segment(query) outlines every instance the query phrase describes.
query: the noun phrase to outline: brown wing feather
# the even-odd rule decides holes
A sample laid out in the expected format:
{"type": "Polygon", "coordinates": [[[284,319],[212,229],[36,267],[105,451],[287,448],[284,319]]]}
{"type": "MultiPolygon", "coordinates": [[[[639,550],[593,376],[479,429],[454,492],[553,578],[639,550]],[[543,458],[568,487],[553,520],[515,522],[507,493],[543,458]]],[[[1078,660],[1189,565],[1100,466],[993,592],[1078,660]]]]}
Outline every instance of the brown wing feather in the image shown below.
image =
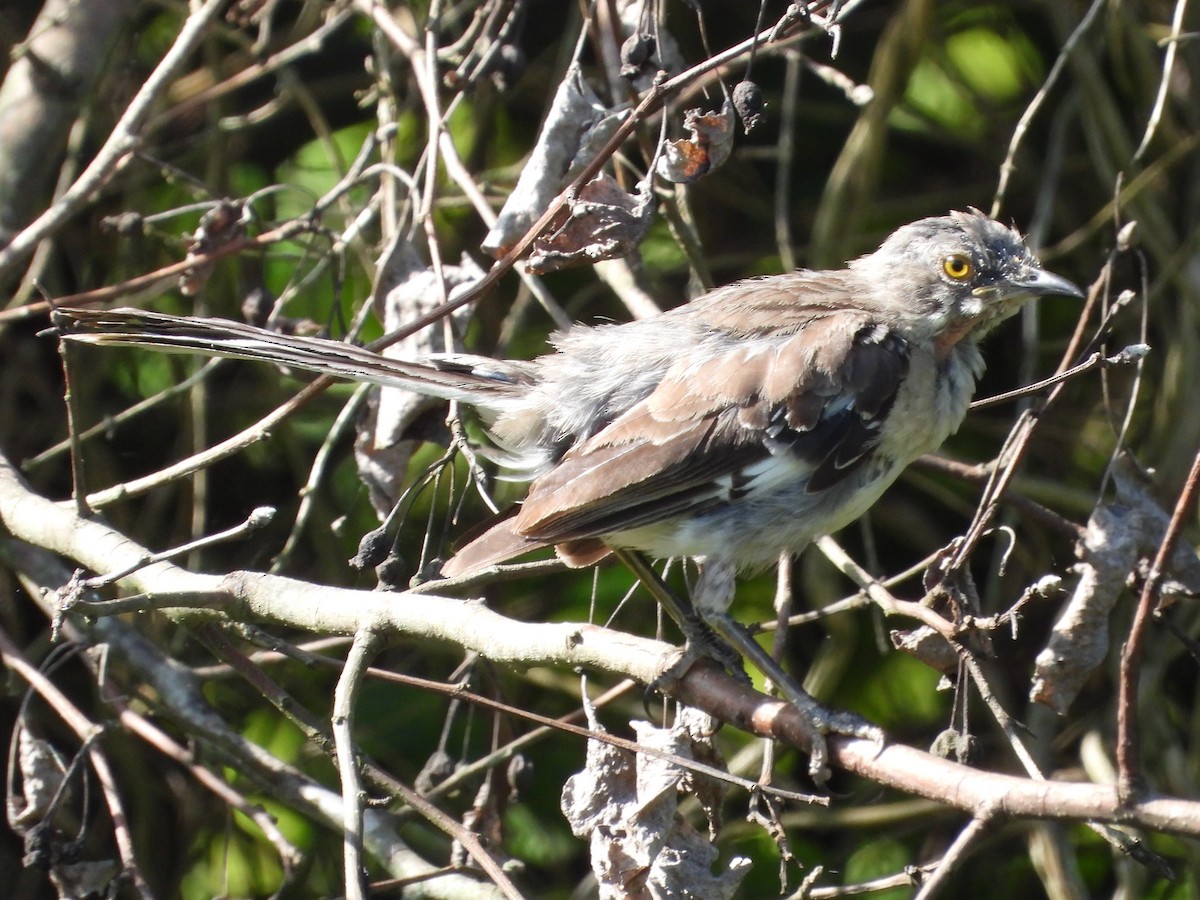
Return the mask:
{"type": "Polygon", "coordinates": [[[537,540],[557,541],[604,534],[666,519],[715,497],[714,480],[760,454],[749,444],[739,447],[731,441],[713,440],[717,416],[690,423],[669,423],[653,420],[642,403],[595,437],[567,453],[553,470],[534,482],[514,524],[519,532],[537,540]],[[646,432],[654,433],[661,439],[645,438],[646,432]]]}
{"type": "MultiPolygon", "coordinates": [[[[510,517],[495,524],[459,549],[442,567],[441,573],[443,577],[454,578],[472,574],[529,552],[551,546],[554,542],[533,540],[515,531],[514,517],[510,517]]],[[[598,563],[610,553],[610,549],[597,539],[583,539],[579,541],[566,542],[555,547],[556,553],[569,567],[577,568],[598,563]]]]}
{"type": "Polygon", "coordinates": [[[517,532],[512,516],[496,523],[457,551],[454,556],[442,566],[442,575],[447,578],[454,578],[473,573],[525,553],[548,546],[546,542],[531,539],[517,532]]]}
{"type": "Polygon", "coordinates": [[[872,323],[864,313],[815,314],[799,332],[746,341],[703,362],[684,356],[651,394],[591,438],[567,451],[552,471],[536,480],[514,524],[517,531],[535,541],[560,541],[600,535],[656,522],[721,501],[724,487],[716,481],[772,454],[793,453],[813,463],[810,490],[822,490],[840,481],[865,461],[877,440],[879,423],[907,370],[907,345],[901,338],[872,323]]]}

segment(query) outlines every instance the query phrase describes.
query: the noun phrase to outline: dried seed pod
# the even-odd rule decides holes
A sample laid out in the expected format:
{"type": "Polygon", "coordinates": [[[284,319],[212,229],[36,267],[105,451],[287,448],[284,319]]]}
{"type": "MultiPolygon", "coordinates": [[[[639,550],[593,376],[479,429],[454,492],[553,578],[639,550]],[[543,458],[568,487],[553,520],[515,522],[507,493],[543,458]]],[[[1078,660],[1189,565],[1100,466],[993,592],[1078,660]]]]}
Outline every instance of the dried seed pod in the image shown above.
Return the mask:
{"type": "Polygon", "coordinates": [[[743,125],[744,133],[748,134],[758,123],[766,106],[761,90],[757,84],[751,81],[740,81],[734,88],[732,94],[734,107],[743,125]]]}
{"type": "Polygon", "coordinates": [[[656,42],[653,35],[639,31],[631,35],[623,43],[620,52],[621,66],[620,75],[624,78],[631,79],[637,76],[652,56],[656,48],[656,42]]]}

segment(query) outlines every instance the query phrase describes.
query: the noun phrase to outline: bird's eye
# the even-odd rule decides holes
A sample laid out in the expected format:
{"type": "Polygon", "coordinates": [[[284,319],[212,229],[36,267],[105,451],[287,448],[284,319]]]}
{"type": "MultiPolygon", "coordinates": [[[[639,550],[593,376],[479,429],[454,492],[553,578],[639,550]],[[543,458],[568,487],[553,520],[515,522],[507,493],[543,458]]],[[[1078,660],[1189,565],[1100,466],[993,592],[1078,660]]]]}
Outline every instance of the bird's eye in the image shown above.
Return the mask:
{"type": "Polygon", "coordinates": [[[968,279],[974,272],[973,266],[969,258],[962,254],[952,254],[943,259],[943,271],[949,277],[957,281],[962,281],[968,279]]]}

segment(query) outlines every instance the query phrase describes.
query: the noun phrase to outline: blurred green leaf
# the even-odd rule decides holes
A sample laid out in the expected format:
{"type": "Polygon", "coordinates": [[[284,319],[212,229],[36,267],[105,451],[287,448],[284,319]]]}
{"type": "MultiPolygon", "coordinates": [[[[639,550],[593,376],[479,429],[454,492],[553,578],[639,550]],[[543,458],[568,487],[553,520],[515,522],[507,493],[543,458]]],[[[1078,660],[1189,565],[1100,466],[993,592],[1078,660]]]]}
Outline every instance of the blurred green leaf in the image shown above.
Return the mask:
{"type": "Polygon", "coordinates": [[[945,718],[949,696],[936,691],[936,686],[940,678],[939,674],[914,658],[898,652],[891,652],[876,660],[868,667],[862,667],[857,680],[850,694],[855,709],[866,718],[882,724],[917,729],[936,724],[945,718]]]}
{"type": "MultiPolygon", "coordinates": [[[[374,127],[372,122],[360,122],[335,131],[327,139],[315,138],[301,145],[275,172],[275,181],[288,187],[275,195],[277,218],[301,217],[311,210],[314,201],[324,195],[338,183],[374,127]]],[[[370,190],[370,186],[357,186],[346,193],[345,200],[359,209],[370,190]]],[[[336,216],[337,207],[336,203],[332,210],[336,216]]]]}
{"type": "MultiPolygon", "coordinates": [[[[846,863],[842,883],[848,886],[903,873],[906,866],[914,862],[909,850],[899,841],[884,837],[876,837],[865,842],[852,852],[846,863]]],[[[905,900],[912,896],[912,888],[902,887],[870,893],[873,900],[905,900]]]]}
{"type": "Polygon", "coordinates": [[[1039,79],[1040,61],[1028,38],[1013,28],[1005,36],[988,27],[976,26],[949,34],[944,44],[929,46],[910,77],[902,106],[895,111],[893,123],[902,128],[921,128],[921,119],[964,138],[978,138],[988,129],[992,110],[995,106],[1011,104],[1022,98],[1039,79]]]}
{"type": "MultiPolygon", "coordinates": [[[[905,103],[924,118],[935,123],[946,130],[964,137],[975,137],[982,133],[984,126],[984,118],[980,110],[976,107],[970,94],[955,80],[947,72],[940,63],[926,56],[918,63],[909,80],[905,96],[905,103]]],[[[896,117],[896,125],[911,127],[912,118],[896,117]]],[[[896,113],[903,113],[902,107],[896,113]]]]}
{"type": "Polygon", "coordinates": [[[280,884],[282,873],[278,857],[267,842],[251,839],[240,830],[202,835],[196,851],[203,864],[191,866],[184,875],[181,886],[181,896],[186,900],[211,900],[215,897],[242,897],[265,896],[274,892],[280,884]]]}
{"type": "Polygon", "coordinates": [[[571,833],[564,818],[560,816],[555,821],[534,815],[532,809],[520,803],[509,805],[505,813],[508,849],[514,856],[539,866],[554,867],[564,864],[579,851],[579,841],[571,833]]]}
{"type": "Polygon", "coordinates": [[[950,35],[946,42],[946,53],[953,66],[970,88],[980,95],[996,103],[1010,102],[1016,99],[1038,80],[1038,58],[1027,38],[1015,31],[1005,37],[987,28],[975,27],[950,35]]]}

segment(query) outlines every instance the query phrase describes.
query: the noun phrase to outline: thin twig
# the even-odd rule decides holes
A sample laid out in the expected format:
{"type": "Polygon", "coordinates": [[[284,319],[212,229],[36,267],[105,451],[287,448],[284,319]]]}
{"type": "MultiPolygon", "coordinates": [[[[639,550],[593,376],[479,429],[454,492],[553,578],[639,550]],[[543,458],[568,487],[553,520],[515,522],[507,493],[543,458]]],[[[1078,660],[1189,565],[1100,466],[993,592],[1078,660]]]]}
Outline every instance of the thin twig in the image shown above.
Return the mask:
{"type": "Polygon", "coordinates": [[[963,861],[973,845],[983,837],[993,821],[995,813],[993,809],[981,809],[974,815],[969,823],[957,835],[928,879],[924,881],[913,900],[931,900],[945,887],[951,876],[963,861]]]}
{"type": "Polygon", "coordinates": [[[1148,119],[1143,137],[1132,158],[1135,163],[1139,162],[1154,136],[1163,112],[1170,87],[1172,73],[1179,45],[1178,39],[1182,32],[1187,0],[1177,0],[1172,21],[1170,34],[1166,40],[1166,51],[1164,55],[1162,74],[1152,110],[1148,119]]]}
{"type": "Polygon", "coordinates": [[[166,550],[151,554],[136,564],[122,569],[86,580],[83,585],[85,589],[94,590],[113,584],[143,567],[193,553],[200,549],[230,540],[240,539],[269,524],[276,510],[269,507],[257,507],[242,522],[216,533],[203,536],[197,539],[166,550]]]}
{"type": "Polygon", "coordinates": [[[142,137],[141,131],[153,107],[177,72],[207,33],[210,26],[226,4],[226,0],[209,0],[189,14],[173,44],[153,71],[145,80],[110,133],[108,138],[79,177],[63,194],[58,201],[19,233],[0,252],[0,277],[4,276],[42,241],[52,235],[101,190],[115,171],[126,161],[142,137]]]}
{"type": "Polygon", "coordinates": [[[77,357],[77,348],[67,347],[66,342],[59,342],[59,352],[64,379],[64,403],[67,415],[68,439],[71,451],[70,455],[72,490],[72,499],[75,504],[77,513],[83,518],[91,514],[86,498],[86,479],[84,471],[84,461],[78,424],[80,419],[77,393],[74,388],[72,361],[77,357]]]}
{"type": "Polygon", "coordinates": [[[953,623],[943,618],[931,608],[915,602],[901,600],[890,593],[883,584],[855,562],[831,536],[820,536],[813,543],[837,569],[857,584],[885,614],[906,616],[917,620],[953,643],[957,630],[953,623]]]}
{"type": "Polygon", "coordinates": [[[342,798],[344,886],[348,900],[366,900],[366,871],[363,856],[362,832],[363,828],[363,793],[356,750],[353,741],[353,710],[366,668],[378,651],[380,643],[379,635],[368,628],[356,633],[334,693],[332,728],[336,750],[336,758],[342,786],[342,798]]]}
{"type": "Polygon", "coordinates": [[[1000,178],[989,215],[993,218],[999,217],[1007,191],[1009,181],[1016,168],[1015,157],[1019,146],[1033,120],[1061,74],[1072,51],[1089,29],[1101,11],[1107,4],[1107,0],[1094,0],[1087,12],[1065,42],[1041,87],[1026,108],[1014,129],[1005,158],[1000,168],[1000,178]]]}

